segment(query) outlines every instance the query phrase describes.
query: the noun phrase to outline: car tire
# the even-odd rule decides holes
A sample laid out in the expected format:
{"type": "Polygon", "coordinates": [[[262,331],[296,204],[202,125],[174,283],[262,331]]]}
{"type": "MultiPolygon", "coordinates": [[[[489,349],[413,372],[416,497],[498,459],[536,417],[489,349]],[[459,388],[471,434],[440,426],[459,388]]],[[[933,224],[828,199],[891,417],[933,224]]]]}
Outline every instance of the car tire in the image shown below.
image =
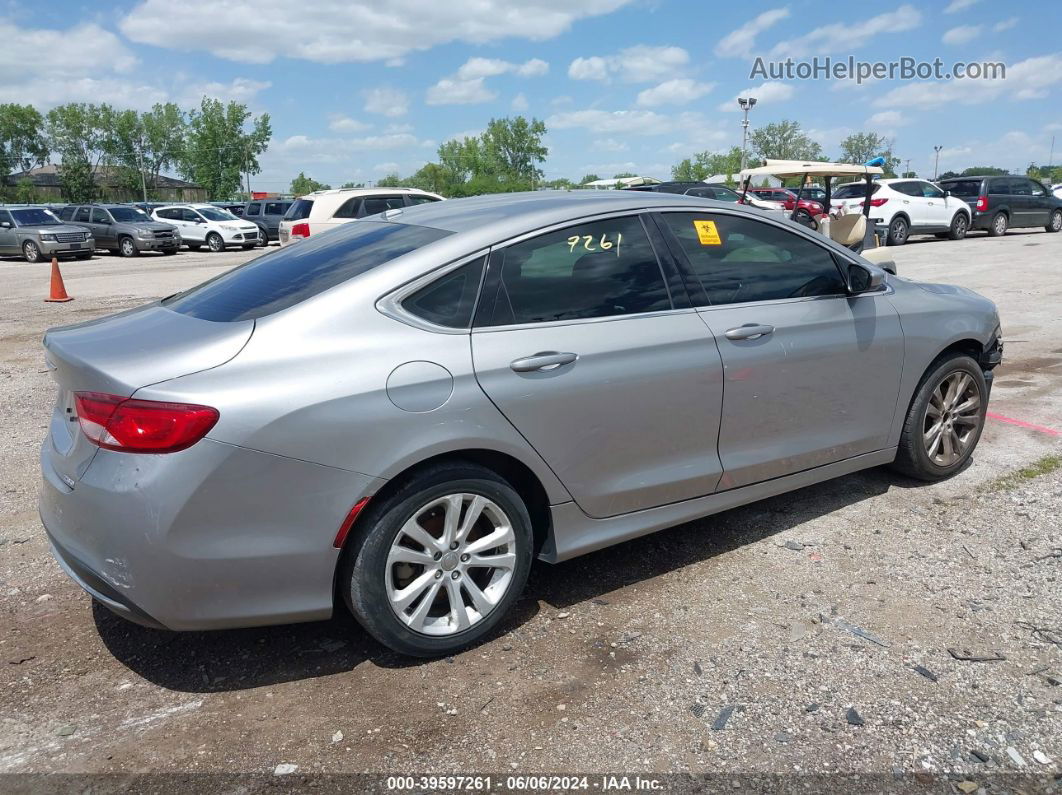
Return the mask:
{"type": "Polygon", "coordinates": [[[950,236],[948,232],[943,232],[941,233],[934,233],[934,237],[938,239],[946,239],[950,236]]]}
{"type": "Polygon", "coordinates": [[[371,503],[356,525],[361,529],[344,552],[338,582],[347,605],[359,623],[380,642],[399,653],[420,657],[448,655],[479,642],[493,630],[524,591],[533,553],[533,536],[528,509],[511,485],[492,471],[471,463],[448,463],[426,469],[377,503],[371,503]],[[475,521],[456,548],[444,542],[447,511],[457,510],[454,526],[461,532],[470,510],[479,507],[475,521]],[[471,556],[493,551],[492,559],[506,564],[497,567],[465,566],[471,556]],[[498,544],[482,547],[483,539],[498,534],[498,544]],[[417,527],[417,541],[406,530],[417,527]],[[401,591],[412,588],[417,590],[405,596],[401,591]]]}
{"type": "Polygon", "coordinates": [[[909,232],[909,225],[905,218],[898,216],[891,221],[888,228],[887,239],[887,245],[892,246],[904,245],[907,241],[909,232]]]}
{"type": "Polygon", "coordinates": [[[1009,219],[1005,213],[999,211],[993,218],[988,231],[989,237],[997,237],[1006,235],[1009,225],[1009,219]]]}
{"type": "Polygon", "coordinates": [[[257,244],[253,244],[249,245],[245,245],[241,246],[242,250],[245,251],[251,250],[257,246],[257,244]]]}
{"type": "Polygon", "coordinates": [[[198,251],[202,248],[201,244],[191,243],[185,243],[189,251],[198,251]]]}
{"type": "Polygon", "coordinates": [[[1048,223],[1045,227],[1045,231],[1055,233],[1062,231],[1062,209],[1056,209],[1051,215],[1048,223]]]}
{"type": "Polygon", "coordinates": [[[923,481],[937,481],[950,477],[964,466],[974,451],[984,426],[989,392],[984,373],[976,361],[968,355],[954,352],[937,358],[926,371],[911,401],[901,434],[897,456],[891,467],[904,474],[923,481]]]}
{"type": "Polygon", "coordinates": [[[952,240],[961,240],[965,238],[969,228],[969,221],[965,213],[960,211],[953,218],[947,236],[952,240]]]}
{"type": "Polygon", "coordinates": [[[267,230],[263,227],[259,227],[259,238],[255,245],[263,248],[267,247],[269,243],[267,230]]]}
{"type": "Polygon", "coordinates": [[[76,260],[88,260],[92,258],[93,254],[91,253],[84,253],[75,255],[76,260]]]}
{"type": "Polygon", "coordinates": [[[36,263],[41,262],[43,258],[39,247],[33,240],[27,240],[22,247],[24,257],[28,263],[36,263]]]}
{"type": "Polygon", "coordinates": [[[121,237],[119,240],[117,253],[126,258],[136,257],[140,252],[139,252],[133,239],[129,237],[121,237]]]}
{"type": "Polygon", "coordinates": [[[218,233],[212,232],[207,235],[206,243],[210,251],[214,253],[221,253],[225,251],[225,244],[223,238],[218,233]]]}
{"type": "Polygon", "coordinates": [[[178,252],[178,248],[168,248],[166,249],[162,249],[162,253],[167,256],[173,255],[178,252]]]}

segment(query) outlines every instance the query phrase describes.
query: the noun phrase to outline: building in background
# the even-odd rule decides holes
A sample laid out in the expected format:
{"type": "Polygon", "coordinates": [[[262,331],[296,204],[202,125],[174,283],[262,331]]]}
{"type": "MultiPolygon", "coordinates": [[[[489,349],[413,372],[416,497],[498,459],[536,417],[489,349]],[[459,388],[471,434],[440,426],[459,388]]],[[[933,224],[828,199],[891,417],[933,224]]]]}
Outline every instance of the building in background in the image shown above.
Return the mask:
{"type": "MultiPolygon", "coordinates": [[[[41,201],[62,201],[62,184],[59,173],[59,165],[49,164],[38,168],[12,174],[7,177],[7,185],[14,186],[29,183],[41,201]]],[[[206,190],[197,184],[172,177],[159,175],[156,188],[149,188],[149,195],[155,200],[173,202],[202,202],[207,200],[206,190]]],[[[100,192],[100,201],[143,201],[142,189],[133,189],[121,182],[119,169],[104,166],[95,170],[95,180],[100,192]]],[[[155,180],[149,176],[149,184],[155,180]]]]}

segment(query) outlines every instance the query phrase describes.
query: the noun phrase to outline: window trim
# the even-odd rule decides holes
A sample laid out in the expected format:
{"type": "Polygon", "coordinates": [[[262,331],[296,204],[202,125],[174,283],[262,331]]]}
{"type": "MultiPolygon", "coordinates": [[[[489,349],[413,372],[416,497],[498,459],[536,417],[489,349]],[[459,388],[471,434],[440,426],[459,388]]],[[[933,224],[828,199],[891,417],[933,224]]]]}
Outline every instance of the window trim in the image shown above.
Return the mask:
{"type": "MultiPolygon", "coordinates": [[[[696,290],[707,303],[696,305],[697,299],[691,291],[690,298],[695,311],[778,304],[778,303],[842,298],[849,299],[886,294],[888,289],[853,295],[846,292],[835,295],[790,297],[720,304],[712,304],[710,300],[678,239],[661,218],[658,225],[668,241],[689,291],[690,283],[700,288],[696,290]]],[[[821,249],[830,257],[843,283],[849,285],[848,278],[838,260],[840,259],[851,264],[865,264],[850,260],[845,255],[811,236],[811,232],[803,227],[795,229],[767,217],[760,218],[745,212],[734,211],[730,208],[705,208],[705,212],[734,216],[776,227],[802,238],[821,249]]],[[[652,211],[660,216],[666,213],[682,213],[689,214],[697,212],[690,208],[664,208],[652,211]]],[[[886,289],[889,282],[886,278],[886,289]]]]}
{"type": "Polygon", "coordinates": [[[469,325],[461,328],[438,325],[408,311],[401,303],[412,294],[479,258],[488,258],[491,248],[483,248],[475,253],[461,257],[434,269],[402,285],[379,298],[375,305],[377,310],[386,316],[403,323],[423,330],[435,333],[466,335],[470,332],[478,310],[489,262],[485,263],[481,270],[479,283],[469,325]]]}
{"type": "Polygon", "coordinates": [[[492,245],[473,314],[472,333],[518,330],[604,322],[633,318],[655,317],[696,311],[694,307],[676,308],[676,301],[667,269],[666,260],[654,243],[652,214],[655,208],[638,208],[605,212],[553,224],[523,233],[492,245]],[[483,296],[489,292],[494,296],[499,287],[498,274],[499,269],[498,258],[505,248],[542,235],[584,224],[617,218],[636,218],[640,221],[656,260],[671,305],[669,309],[586,318],[578,318],[499,325],[488,325],[490,318],[482,317],[483,296]]]}

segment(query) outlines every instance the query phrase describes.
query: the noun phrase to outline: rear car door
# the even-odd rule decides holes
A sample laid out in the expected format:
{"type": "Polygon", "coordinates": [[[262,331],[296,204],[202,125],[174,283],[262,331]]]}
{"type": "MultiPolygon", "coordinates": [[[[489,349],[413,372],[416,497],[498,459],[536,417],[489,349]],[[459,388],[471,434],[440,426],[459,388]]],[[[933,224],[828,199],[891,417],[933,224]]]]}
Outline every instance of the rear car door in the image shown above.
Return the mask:
{"type": "Polygon", "coordinates": [[[719,489],[735,488],[816,467],[884,448],[892,425],[905,346],[898,316],[884,292],[849,297],[834,253],[811,237],[769,221],[721,211],[704,213],[664,212],[659,217],[687,273],[693,300],[716,341],[725,371],[718,452],[724,472],[719,489]]]}
{"type": "MultiPolygon", "coordinates": [[[[529,235],[492,250],[471,338],[474,368],[483,391],[552,468],[583,511],[593,517],[607,517],[705,495],[715,490],[721,468],[716,449],[722,374],[718,351],[678,282],[666,281],[649,236],[639,214],[626,214],[575,223],[529,235]],[[679,308],[674,308],[670,296],[675,295],[679,308]]],[[[667,259],[668,275],[678,276],[667,259]]]]}

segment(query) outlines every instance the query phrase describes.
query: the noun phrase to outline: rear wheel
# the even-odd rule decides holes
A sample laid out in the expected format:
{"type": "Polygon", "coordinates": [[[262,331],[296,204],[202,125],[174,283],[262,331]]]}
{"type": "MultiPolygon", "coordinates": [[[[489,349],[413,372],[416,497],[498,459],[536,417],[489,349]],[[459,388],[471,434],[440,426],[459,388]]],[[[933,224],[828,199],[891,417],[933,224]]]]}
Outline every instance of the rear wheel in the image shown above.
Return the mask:
{"type": "Polygon", "coordinates": [[[119,241],[118,253],[123,257],[127,258],[136,256],[139,253],[133,240],[129,237],[122,237],[119,241]]]}
{"type": "Polygon", "coordinates": [[[268,234],[267,230],[263,227],[259,227],[259,237],[256,244],[261,247],[267,247],[269,242],[268,238],[268,234]]]}
{"type": "Polygon", "coordinates": [[[1048,223],[1045,227],[1046,231],[1056,233],[1062,230],[1062,209],[1056,209],[1051,215],[1048,223]]]}
{"type": "Polygon", "coordinates": [[[993,219],[989,231],[989,236],[996,237],[1005,235],[1009,226],[1009,221],[1007,215],[1002,212],[998,212],[993,219]]]}
{"type": "Polygon", "coordinates": [[[965,238],[969,227],[969,222],[964,212],[958,212],[952,220],[948,234],[948,237],[953,240],[961,240],[965,238]]]}
{"type": "Polygon", "coordinates": [[[887,239],[887,244],[891,246],[897,246],[905,244],[908,237],[909,227],[906,219],[901,216],[893,219],[888,228],[887,239]]]}
{"type": "Polygon", "coordinates": [[[223,252],[225,248],[224,239],[217,233],[213,232],[207,235],[206,242],[208,247],[211,252],[218,253],[223,252]]]}
{"type": "Polygon", "coordinates": [[[195,243],[185,243],[189,251],[199,251],[201,248],[201,244],[195,243]]]}
{"type": "Polygon", "coordinates": [[[92,253],[83,253],[75,255],[76,259],[81,260],[86,260],[90,259],[93,255],[92,253]]]}
{"type": "Polygon", "coordinates": [[[177,248],[166,248],[168,249],[163,249],[163,254],[168,256],[176,254],[178,250],[177,248]]]}
{"type": "Polygon", "coordinates": [[[339,581],[348,607],[364,628],[386,646],[404,654],[427,657],[452,653],[482,640],[501,620],[522,592],[528,575],[533,548],[530,518],[523,501],[508,483],[489,470],[472,464],[454,463],[425,470],[398,491],[371,507],[358,521],[363,528],[345,554],[339,581]]]}
{"type": "Polygon", "coordinates": [[[940,357],[930,366],[911,402],[903,428],[896,458],[893,467],[904,474],[926,481],[940,480],[951,476],[966,464],[978,442],[983,428],[988,398],[988,389],[984,374],[977,362],[966,354],[952,353],[940,357]]]}
{"type": "Polygon", "coordinates": [[[25,242],[22,248],[24,256],[27,262],[32,263],[36,263],[42,261],[42,255],[39,247],[35,242],[30,240],[25,242]]]}

